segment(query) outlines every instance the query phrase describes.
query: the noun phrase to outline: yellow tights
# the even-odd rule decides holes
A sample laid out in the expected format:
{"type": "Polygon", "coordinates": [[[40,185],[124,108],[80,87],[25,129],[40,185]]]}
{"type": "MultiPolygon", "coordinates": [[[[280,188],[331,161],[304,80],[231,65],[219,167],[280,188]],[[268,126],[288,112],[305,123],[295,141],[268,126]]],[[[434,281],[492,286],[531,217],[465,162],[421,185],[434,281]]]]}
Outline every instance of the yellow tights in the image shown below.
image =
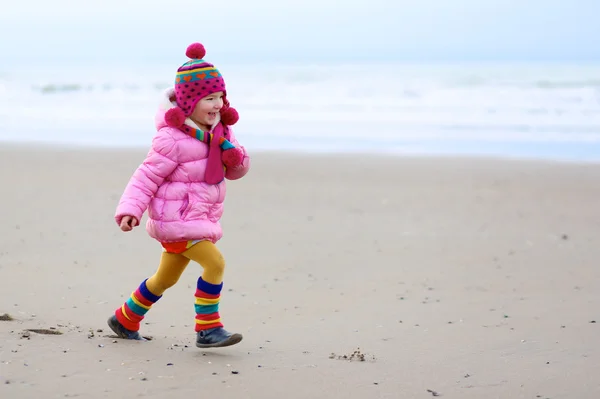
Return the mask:
{"type": "Polygon", "coordinates": [[[180,277],[191,260],[200,264],[203,268],[202,279],[208,283],[218,285],[223,281],[225,265],[225,260],[215,244],[209,241],[201,241],[180,254],[167,252],[163,252],[159,266],[155,274],[147,280],[146,285],[149,290],[155,295],[160,296],[169,288],[176,284],[180,277]]]}

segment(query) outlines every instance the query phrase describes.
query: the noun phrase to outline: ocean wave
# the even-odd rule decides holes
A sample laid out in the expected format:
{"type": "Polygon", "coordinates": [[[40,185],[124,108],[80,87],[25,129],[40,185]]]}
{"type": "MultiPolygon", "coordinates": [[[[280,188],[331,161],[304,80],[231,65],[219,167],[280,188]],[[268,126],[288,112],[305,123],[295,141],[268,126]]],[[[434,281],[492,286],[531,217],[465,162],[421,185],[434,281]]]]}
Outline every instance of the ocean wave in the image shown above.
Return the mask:
{"type": "Polygon", "coordinates": [[[118,85],[113,83],[93,84],[71,83],[47,83],[49,84],[31,86],[30,89],[33,93],[50,94],[58,94],[72,92],[109,92],[117,90],[124,92],[137,92],[141,91],[154,92],[161,92],[167,89],[170,85],[166,83],[156,83],[148,85],[144,85],[137,83],[129,83],[118,85]]]}
{"type": "Polygon", "coordinates": [[[588,79],[584,80],[543,80],[535,81],[534,86],[539,88],[546,89],[572,89],[595,88],[600,88],[600,79],[588,79]]]}
{"type": "MultiPolygon", "coordinates": [[[[334,93],[355,97],[364,96],[371,97],[383,94],[406,98],[420,98],[432,92],[459,90],[459,92],[476,93],[511,91],[527,93],[545,93],[549,91],[563,93],[589,90],[595,92],[600,90],[600,69],[596,66],[572,65],[414,65],[393,64],[373,64],[369,65],[316,65],[294,66],[275,65],[265,66],[228,66],[224,71],[228,85],[236,92],[245,94],[259,91],[279,93],[284,95],[316,90],[318,95],[334,93]]],[[[38,71],[3,71],[0,77],[0,83],[14,90],[23,90],[24,86],[30,91],[47,95],[81,91],[92,92],[104,92],[114,90],[129,92],[142,91],[150,93],[164,90],[173,83],[170,73],[174,73],[173,67],[147,65],[141,70],[133,66],[111,67],[96,66],[89,68],[68,67],[38,71]]]]}
{"type": "MultiPolygon", "coordinates": [[[[471,82],[459,81],[448,84],[439,83],[429,88],[423,88],[413,87],[414,83],[404,81],[404,87],[398,83],[392,89],[395,95],[407,98],[417,98],[432,90],[449,89],[484,90],[488,88],[493,90],[524,89],[547,91],[557,91],[573,89],[587,89],[600,90],[600,78],[599,80],[565,81],[550,81],[546,80],[519,82],[508,82],[504,83],[496,82],[471,82]]],[[[41,85],[33,85],[29,87],[30,92],[46,94],[77,91],[98,92],[104,92],[116,89],[126,91],[138,91],[159,92],[173,86],[167,82],[162,82],[147,84],[142,84],[133,82],[121,84],[114,83],[92,84],[74,82],[70,83],[51,82],[41,85]]],[[[358,95],[365,92],[365,87],[353,87],[342,82],[349,94],[358,95]]],[[[291,86],[297,83],[293,78],[281,85],[289,85],[288,90],[293,88],[291,86]]],[[[336,87],[330,83],[323,81],[324,87],[336,87]]],[[[311,84],[318,83],[311,79],[311,84]]]]}
{"type": "MultiPolygon", "coordinates": [[[[246,137],[297,140],[311,139],[395,143],[399,140],[452,141],[594,143],[600,141],[600,70],[588,67],[568,66],[408,66],[387,65],[305,66],[243,66],[226,68],[228,96],[242,116],[236,128],[246,133],[246,137]]],[[[168,72],[173,68],[149,67],[140,72],[134,68],[104,68],[99,64],[95,69],[65,68],[33,75],[26,71],[9,71],[0,76],[0,139],[15,136],[25,137],[30,134],[21,122],[28,119],[27,126],[36,125],[36,131],[45,129],[45,138],[61,140],[68,136],[74,140],[122,143],[129,142],[147,143],[154,131],[154,113],[164,90],[172,85],[168,72]],[[81,126],[86,126],[86,134],[79,137],[81,126]]]]}

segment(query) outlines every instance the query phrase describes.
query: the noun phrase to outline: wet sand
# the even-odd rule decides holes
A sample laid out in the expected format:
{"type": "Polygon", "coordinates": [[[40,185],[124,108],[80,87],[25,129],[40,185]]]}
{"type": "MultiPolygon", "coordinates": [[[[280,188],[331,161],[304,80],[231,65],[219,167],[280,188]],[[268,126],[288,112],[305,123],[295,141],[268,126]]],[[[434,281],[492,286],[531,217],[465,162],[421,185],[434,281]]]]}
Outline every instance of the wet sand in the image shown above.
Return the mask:
{"type": "Polygon", "coordinates": [[[225,235],[219,245],[227,261],[221,312],[226,327],[245,336],[238,346],[203,351],[195,347],[193,294],[200,267],[191,263],[179,282],[150,310],[141,331],[153,339],[146,343],[113,339],[105,320],[157,266],[161,248],[140,228],[125,235],[113,221],[114,209],[126,182],[146,151],[84,150],[0,146],[2,201],[0,253],[0,314],[11,315],[0,319],[0,398],[62,397],[102,398],[136,397],[153,398],[217,395],[224,398],[429,398],[600,398],[597,371],[600,367],[600,206],[600,165],[485,159],[325,156],[253,153],[253,168],[245,179],[229,183],[223,224],[225,235]]]}

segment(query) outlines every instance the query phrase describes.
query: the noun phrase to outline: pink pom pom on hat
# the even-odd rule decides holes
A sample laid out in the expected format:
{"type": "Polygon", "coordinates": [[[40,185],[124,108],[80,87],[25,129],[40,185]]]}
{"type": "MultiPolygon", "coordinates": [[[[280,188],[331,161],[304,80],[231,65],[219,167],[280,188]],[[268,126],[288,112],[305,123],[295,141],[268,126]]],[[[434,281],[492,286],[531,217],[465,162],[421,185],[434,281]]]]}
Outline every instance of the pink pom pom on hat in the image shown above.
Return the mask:
{"type": "Polygon", "coordinates": [[[185,123],[186,117],[183,111],[179,107],[175,107],[168,110],[165,114],[165,121],[169,126],[177,128],[181,128],[185,123]]]}
{"type": "Polygon", "coordinates": [[[234,125],[239,119],[239,115],[236,109],[232,107],[229,107],[222,109],[220,113],[222,123],[226,125],[234,125]]]}
{"type": "Polygon", "coordinates": [[[194,43],[190,45],[189,45],[186,51],[186,56],[191,59],[202,59],[206,55],[206,51],[204,47],[201,43],[194,43]]]}

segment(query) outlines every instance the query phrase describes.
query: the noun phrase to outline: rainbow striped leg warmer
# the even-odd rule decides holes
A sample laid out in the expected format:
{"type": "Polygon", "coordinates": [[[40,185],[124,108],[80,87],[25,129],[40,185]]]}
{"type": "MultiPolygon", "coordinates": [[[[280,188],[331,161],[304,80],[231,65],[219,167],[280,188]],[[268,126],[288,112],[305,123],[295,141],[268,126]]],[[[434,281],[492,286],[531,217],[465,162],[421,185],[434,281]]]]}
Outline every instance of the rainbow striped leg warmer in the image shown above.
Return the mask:
{"type": "Polygon", "coordinates": [[[126,302],[120,308],[115,311],[115,315],[118,321],[127,329],[131,331],[138,331],[140,327],[140,323],[152,305],[158,301],[163,296],[157,296],[150,292],[146,285],[147,278],[140,285],[136,291],[132,293],[126,302]]]}
{"type": "Polygon", "coordinates": [[[219,313],[220,294],[223,286],[223,283],[217,285],[208,283],[200,277],[197,283],[197,289],[195,295],[195,310],[196,314],[195,321],[195,331],[197,332],[217,327],[223,327],[219,313]]]}

